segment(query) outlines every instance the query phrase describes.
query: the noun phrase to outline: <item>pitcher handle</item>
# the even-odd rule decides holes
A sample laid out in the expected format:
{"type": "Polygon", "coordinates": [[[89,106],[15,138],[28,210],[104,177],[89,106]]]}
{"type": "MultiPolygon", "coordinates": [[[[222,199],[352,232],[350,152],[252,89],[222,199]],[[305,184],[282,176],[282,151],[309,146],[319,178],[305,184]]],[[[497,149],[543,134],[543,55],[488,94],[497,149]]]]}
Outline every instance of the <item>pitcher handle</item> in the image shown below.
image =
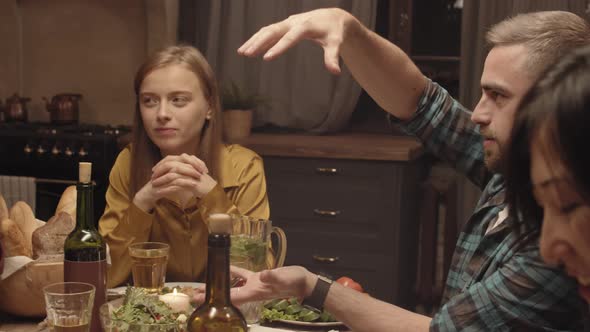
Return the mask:
{"type": "Polygon", "coordinates": [[[282,267],[285,261],[287,249],[287,240],[285,232],[279,227],[273,226],[272,229],[271,235],[274,233],[277,237],[277,247],[275,251],[275,264],[274,268],[282,267]]]}

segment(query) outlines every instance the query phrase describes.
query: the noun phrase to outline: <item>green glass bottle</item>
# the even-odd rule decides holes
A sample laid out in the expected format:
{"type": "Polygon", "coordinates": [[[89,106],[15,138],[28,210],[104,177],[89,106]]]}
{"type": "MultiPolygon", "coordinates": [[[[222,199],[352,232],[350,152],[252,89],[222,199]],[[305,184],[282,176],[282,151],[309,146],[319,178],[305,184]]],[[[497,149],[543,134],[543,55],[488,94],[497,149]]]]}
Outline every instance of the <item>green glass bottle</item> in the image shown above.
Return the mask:
{"type": "Polygon", "coordinates": [[[79,167],[79,180],[76,186],[77,192],[76,219],[76,226],[66,239],[64,245],[64,282],[85,282],[94,285],[96,289],[90,331],[102,331],[100,324],[99,311],[100,306],[106,302],[106,291],[107,255],[106,244],[96,228],[94,220],[93,197],[94,186],[91,180],[91,163],[80,162],[79,167]]]}
{"type": "Polygon", "coordinates": [[[248,330],[244,315],[230,302],[230,276],[229,263],[230,235],[226,233],[210,233],[208,240],[208,254],[207,273],[206,296],[205,302],[195,310],[189,318],[187,327],[189,332],[203,332],[207,331],[226,332],[245,332],[248,330]]]}

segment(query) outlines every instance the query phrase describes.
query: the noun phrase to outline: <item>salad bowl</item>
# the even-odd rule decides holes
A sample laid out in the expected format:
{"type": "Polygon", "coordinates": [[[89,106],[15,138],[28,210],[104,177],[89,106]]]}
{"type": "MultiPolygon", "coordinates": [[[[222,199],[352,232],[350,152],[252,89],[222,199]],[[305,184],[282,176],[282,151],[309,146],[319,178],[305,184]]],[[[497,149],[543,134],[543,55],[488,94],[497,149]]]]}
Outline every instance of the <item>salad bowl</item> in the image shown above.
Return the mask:
{"type": "MultiPolygon", "coordinates": [[[[125,298],[120,298],[104,303],[100,308],[99,313],[102,326],[104,331],[109,332],[184,332],[187,330],[186,325],[187,316],[183,314],[172,313],[165,310],[160,311],[152,309],[147,310],[155,315],[155,319],[150,318],[146,319],[145,315],[142,311],[150,305],[145,306],[141,303],[125,303],[125,298]]],[[[157,299],[157,296],[151,299],[157,299]]]]}

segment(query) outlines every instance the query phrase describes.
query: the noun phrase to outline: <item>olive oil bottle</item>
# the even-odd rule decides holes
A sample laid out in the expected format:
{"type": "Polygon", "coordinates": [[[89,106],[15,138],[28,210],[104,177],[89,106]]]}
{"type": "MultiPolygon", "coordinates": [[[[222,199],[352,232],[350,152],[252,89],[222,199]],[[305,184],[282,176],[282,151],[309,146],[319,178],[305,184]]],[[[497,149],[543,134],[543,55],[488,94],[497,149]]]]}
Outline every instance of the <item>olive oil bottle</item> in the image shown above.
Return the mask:
{"type": "Polygon", "coordinates": [[[95,286],[95,297],[90,331],[95,332],[102,331],[99,316],[99,308],[106,300],[106,291],[107,255],[106,244],[96,228],[94,220],[93,197],[94,186],[91,180],[91,163],[81,162],[79,166],[79,180],[76,186],[77,192],[76,217],[76,226],[66,239],[64,245],[64,282],[86,282],[95,286]]]}
{"type": "Polygon", "coordinates": [[[189,332],[202,332],[206,331],[227,332],[245,332],[248,330],[244,315],[230,302],[230,279],[229,260],[230,242],[231,220],[229,215],[225,214],[215,214],[210,216],[209,220],[210,234],[208,238],[208,252],[206,296],[205,302],[195,310],[189,318],[187,327],[189,332]]]}

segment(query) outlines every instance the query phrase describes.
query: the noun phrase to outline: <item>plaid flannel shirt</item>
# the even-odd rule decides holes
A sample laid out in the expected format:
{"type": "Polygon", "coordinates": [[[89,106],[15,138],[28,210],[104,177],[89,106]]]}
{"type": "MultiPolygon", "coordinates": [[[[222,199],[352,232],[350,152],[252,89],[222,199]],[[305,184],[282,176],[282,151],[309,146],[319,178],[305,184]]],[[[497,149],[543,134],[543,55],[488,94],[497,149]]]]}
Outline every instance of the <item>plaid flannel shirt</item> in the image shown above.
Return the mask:
{"type": "Polygon", "coordinates": [[[582,301],[578,295],[575,281],[563,274],[560,270],[549,267],[541,261],[538,245],[539,231],[523,232],[519,235],[512,230],[508,219],[486,233],[489,224],[497,221],[499,212],[506,206],[504,201],[505,187],[501,174],[492,174],[485,168],[482,141],[478,126],[471,121],[469,112],[436,83],[430,81],[422,96],[416,113],[413,118],[401,124],[404,131],[418,137],[429,152],[452,165],[484,191],[473,214],[464,227],[458,239],[446,283],[442,306],[433,318],[430,327],[430,331],[496,331],[521,330],[566,331],[582,329],[582,301]]]}

